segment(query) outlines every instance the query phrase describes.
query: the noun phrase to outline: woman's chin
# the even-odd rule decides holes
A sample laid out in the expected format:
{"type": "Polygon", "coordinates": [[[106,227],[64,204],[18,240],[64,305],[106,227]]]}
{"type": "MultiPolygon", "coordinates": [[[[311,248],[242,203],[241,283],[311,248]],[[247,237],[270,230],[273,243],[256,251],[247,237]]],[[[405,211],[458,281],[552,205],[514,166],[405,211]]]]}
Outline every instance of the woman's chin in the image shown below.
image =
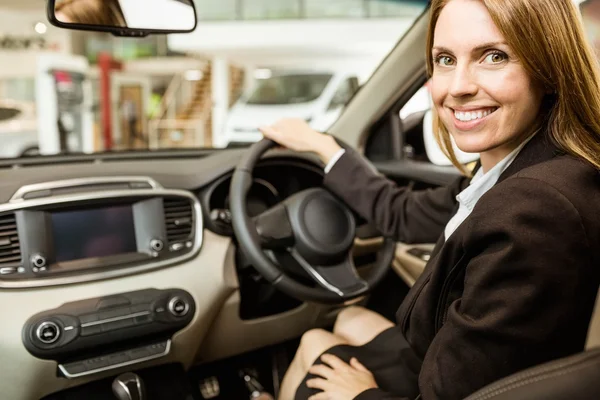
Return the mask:
{"type": "Polygon", "coordinates": [[[458,149],[466,153],[481,153],[489,149],[489,141],[483,140],[480,138],[463,134],[453,135],[454,141],[458,149]]]}

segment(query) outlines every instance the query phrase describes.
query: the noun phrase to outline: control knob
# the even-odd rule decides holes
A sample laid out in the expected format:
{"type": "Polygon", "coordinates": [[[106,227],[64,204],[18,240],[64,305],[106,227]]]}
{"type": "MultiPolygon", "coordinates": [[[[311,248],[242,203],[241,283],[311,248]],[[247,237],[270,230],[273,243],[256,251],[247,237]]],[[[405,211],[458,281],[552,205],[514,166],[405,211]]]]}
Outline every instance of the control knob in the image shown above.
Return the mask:
{"type": "Polygon", "coordinates": [[[47,264],[47,260],[46,259],[43,255],[39,254],[36,254],[31,257],[31,262],[33,271],[36,272],[46,271],[47,264]]]}
{"type": "Polygon", "coordinates": [[[159,252],[163,250],[164,246],[164,244],[162,240],[158,239],[154,239],[150,241],[150,246],[153,251],[159,252]]]}
{"type": "Polygon", "coordinates": [[[36,339],[40,342],[44,344],[51,344],[57,341],[61,334],[61,328],[55,323],[51,321],[44,321],[38,326],[35,332],[36,339]]]}
{"type": "Polygon", "coordinates": [[[186,315],[189,311],[190,306],[185,300],[177,296],[172,298],[169,302],[167,307],[169,312],[173,315],[177,317],[182,317],[186,315]]]}

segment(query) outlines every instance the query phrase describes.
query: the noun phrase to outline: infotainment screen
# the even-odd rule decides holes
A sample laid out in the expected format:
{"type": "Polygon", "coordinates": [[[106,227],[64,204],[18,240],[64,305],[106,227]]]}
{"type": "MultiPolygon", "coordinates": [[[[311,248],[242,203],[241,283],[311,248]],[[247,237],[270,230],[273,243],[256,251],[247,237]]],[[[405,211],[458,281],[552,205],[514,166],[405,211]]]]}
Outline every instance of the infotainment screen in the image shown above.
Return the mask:
{"type": "Polygon", "coordinates": [[[96,257],[112,256],[137,251],[132,205],[127,205],[72,211],[68,211],[51,213],[52,227],[56,262],[61,262],[96,257]]]}

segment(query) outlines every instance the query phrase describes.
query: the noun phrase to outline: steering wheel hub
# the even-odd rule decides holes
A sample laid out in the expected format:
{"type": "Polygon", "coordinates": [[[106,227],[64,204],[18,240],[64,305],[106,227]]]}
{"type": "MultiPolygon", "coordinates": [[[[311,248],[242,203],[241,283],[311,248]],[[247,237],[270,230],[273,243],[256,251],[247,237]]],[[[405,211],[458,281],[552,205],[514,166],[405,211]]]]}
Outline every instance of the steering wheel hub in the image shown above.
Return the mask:
{"type": "Polygon", "coordinates": [[[286,202],[286,206],[294,237],[297,250],[306,260],[313,264],[324,265],[336,263],[348,253],[354,241],[356,225],[354,217],[347,207],[324,189],[316,188],[303,191],[292,197],[286,202]]]}

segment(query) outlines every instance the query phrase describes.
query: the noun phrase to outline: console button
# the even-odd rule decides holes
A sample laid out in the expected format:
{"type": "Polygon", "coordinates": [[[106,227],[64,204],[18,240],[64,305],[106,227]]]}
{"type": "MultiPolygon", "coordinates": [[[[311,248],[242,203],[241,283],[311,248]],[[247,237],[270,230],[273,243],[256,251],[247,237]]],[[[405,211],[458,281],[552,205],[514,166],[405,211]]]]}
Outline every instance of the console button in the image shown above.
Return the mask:
{"type": "Polygon", "coordinates": [[[94,325],[88,326],[82,327],[81,331],[81,335],[84,336],[88,336],[97,334],[102,333],[102,325],[98,324],[94,325]]]}
{"type": "Polygon", "coordinates": [[[80,323],[83,325],[88,323],[98,321],[98,315],[96,314],[89,314],[85,315],[79,316],[80,323]]]}
{"type": "Polygon", "coordinates": [[[130,305],[130,300],[127,298],[123,296],[112,296],[114,297],[105,298],[98,301],[96,308],[98,310],[102,310],[108,308],[116,307],[121,306],[126,306],[130,305]]]}
{"type": "Polygon", "coordinates": [[[162,343],[158,343],[150,345],[147,348],[150,355],[155,355],[164,353],[166,350],[167,343],[165,342],[160,342],[162,343]]]}
{"type": "Polygon", "coordinates": [[[170,313],[176,317],[180,317],[184,316],[188,313],[189,309],[189,305],[186,301],[179,297],[173,297],[169,302],[167,307],[170,313]]]}
{"type": "Polygon", "coordinates": [[[131,313],[136,313],[140,312],[149,311],[151,308],[152,307],[148,304],[137,304],[130,307],[131,313]]]}
{"type": "Polygon", "coordinates": [[[44,321],[38,326],[35,332],[36,338],[39,341],[44,344],[50,344],[54,343],[59,339],[61,332],[60,327],[55,323],[51,321],[44,321]]]}
{"type": "Polygon", "coordinates": [[[151,321],[150,315],[141,315],[143,316],[139,316],[135,317],[134,322],[135,325],[139,325],[143,324],[148,323],[151,321]]]}
{"type": "Polygon", "coordinates": [[[87,371],[87,369],[86,365],[82,362],[73,362],[75,363],[71,363],[64,365],[64,367],[69,374],[79,374],[87,371]]]}
{"type": "Polygon", "coordinates": [[[108,358],[108,365],[114,366],[115,365],[119,364],[124,363],[131,360],[130,355],[129,357],[128,352],[120,352],[122,353],[117,353],[109,355],[108,358]]]}
{"type": "Polygon", "coordinates": [[[132,318],[128,318],[124,319],[101,324],[102,325],[102,331],[105,332],[109,332],[114,330],[121,329],[133,326],[134,324],[134,319],[132,318]]]}
{"type": "Polygon", "coordinates": [[[143,348],[139,348],[127,351],[127,353],[132,360],[136,360],[144,358],[150,356],[151,354],[148,348],[144,347],[143,348]]]}
{"type": "Polygon", "coordinates": [[[83,363],[87,371],[90,371],[106,367],[110,365],[109,360],[107,356],[101,356],[103,357],[98,357],[90,359],[83,361],[83,363]]]}
{"type": "Polygon", "coordinates": [[[105,311],[98,313],[98,320],[101,321],[103,320],[125,316],[131,313],[130,307],[123,307],[125,308],[120,308],[107,311],[105,311]]]}
{"type": "Polygon", "coordinates": [[[185,247],[184,243],[178,242],[180,243],[175,243],[170,246],[170,251],[178,251],[184,248],[185,247]]]}
{"type": "Polygon", "coordinates": [[[17,272],[17,268],[15,267],[2,267],[4,268],[0,268],[0,275],[8,275],[13,274],[17,272]]]}

